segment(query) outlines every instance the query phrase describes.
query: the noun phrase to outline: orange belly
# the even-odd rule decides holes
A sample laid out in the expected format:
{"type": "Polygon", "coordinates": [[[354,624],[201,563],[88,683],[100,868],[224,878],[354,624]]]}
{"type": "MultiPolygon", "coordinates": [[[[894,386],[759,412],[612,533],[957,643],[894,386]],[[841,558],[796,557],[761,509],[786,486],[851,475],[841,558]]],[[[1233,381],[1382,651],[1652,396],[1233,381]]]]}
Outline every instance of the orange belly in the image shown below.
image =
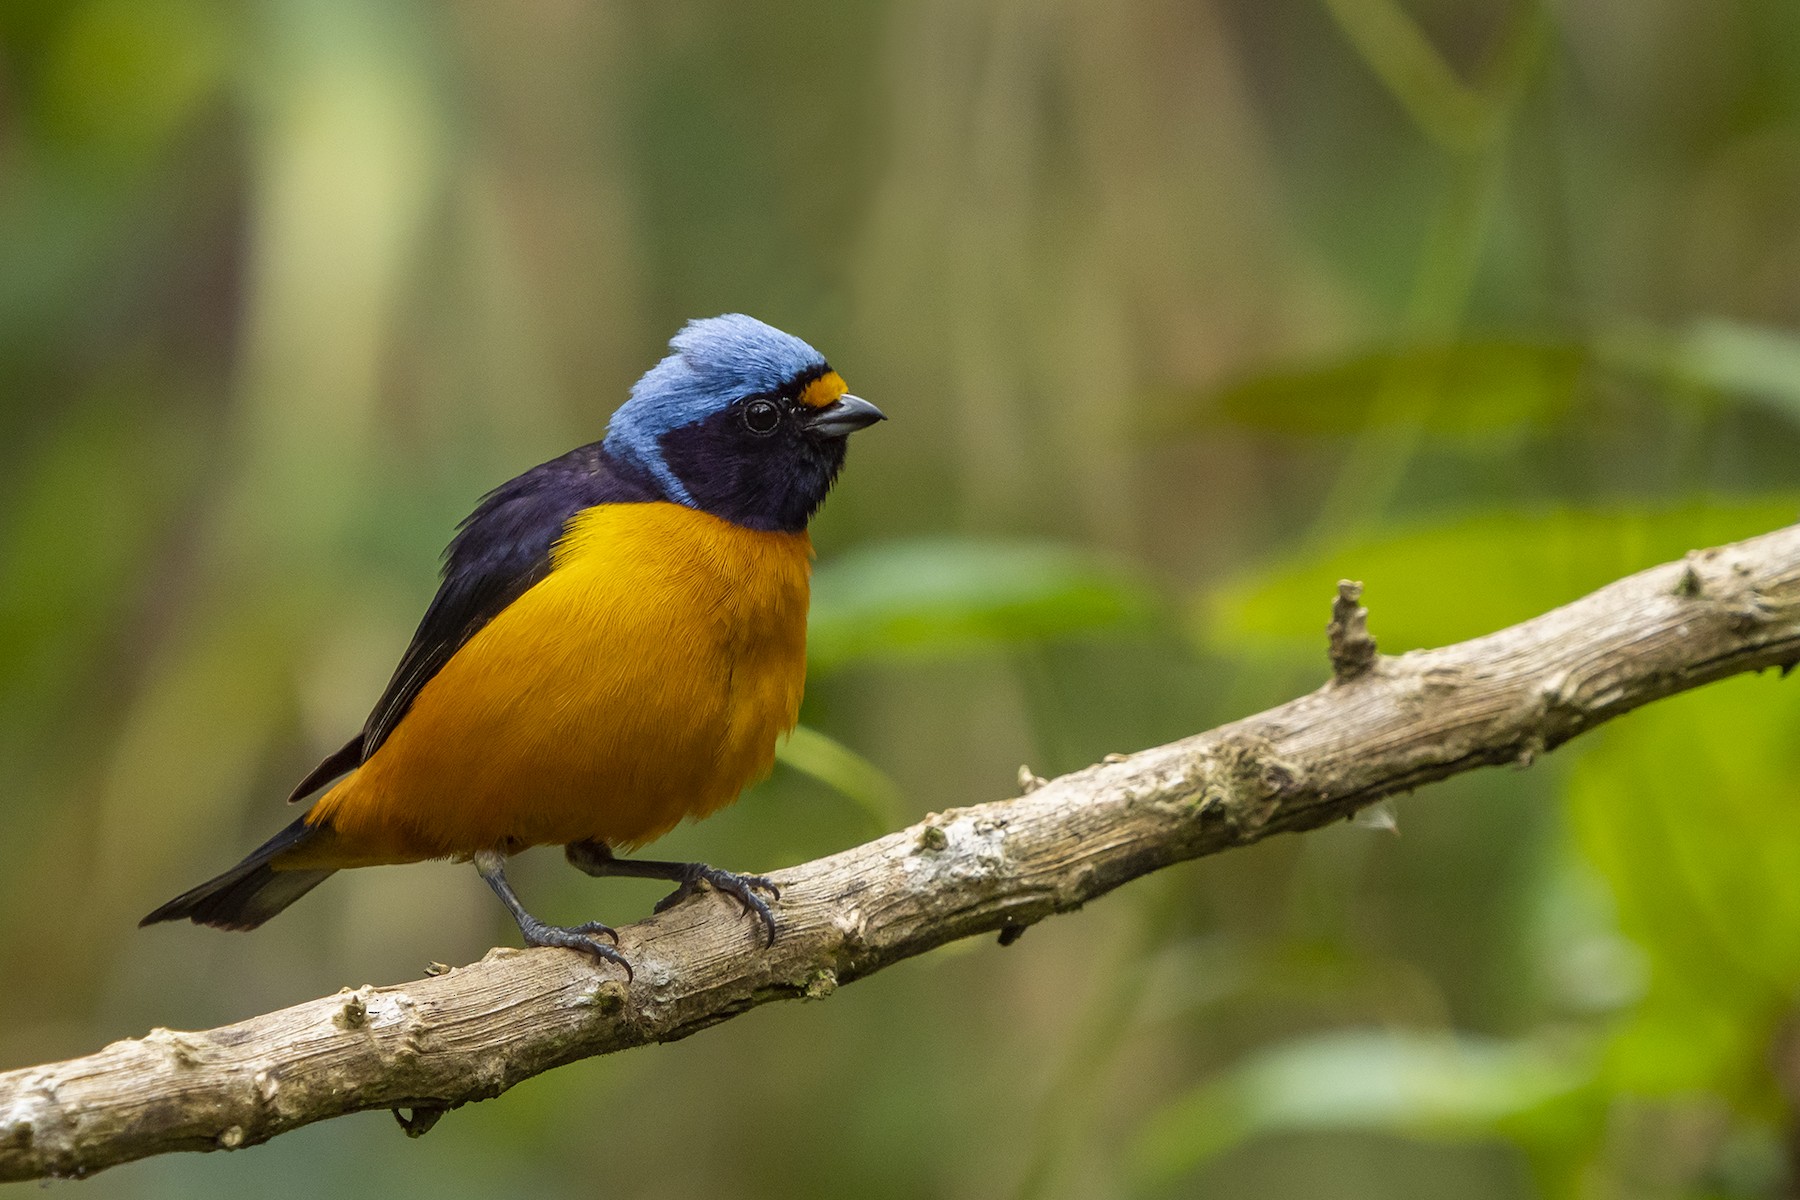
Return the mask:
{"type": "Polygon", "coordinates": [[[420,691],[409,711],[370,760],[324,795],[307,818],[333,830],[281,866],[349,866],[409,861],[594,839],[619,848],[639,847],[686,818],[703,816],[727,804],[772,766],[776,738],[795,725],[802,693],[811,547],[807,535],[752,531],[681,505],[650,503],[599,506],[576,515],[555,552],[553,570],[470,639],[420,691]]]}

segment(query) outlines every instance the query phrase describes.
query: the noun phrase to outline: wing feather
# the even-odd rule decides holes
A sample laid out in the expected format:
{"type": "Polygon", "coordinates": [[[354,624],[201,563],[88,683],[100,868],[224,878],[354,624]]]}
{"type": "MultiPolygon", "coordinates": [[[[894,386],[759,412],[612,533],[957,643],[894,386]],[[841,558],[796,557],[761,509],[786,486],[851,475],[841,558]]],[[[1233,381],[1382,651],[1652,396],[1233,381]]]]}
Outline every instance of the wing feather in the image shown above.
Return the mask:
{"type": "Polygon", "coordinates": [[[370,759],[408,711],[419,692],[472,636],[551,571],[553,550],[570,517],[596,504],[642,502],[661,498],[639,473],[625,471],[597,442],[534,468],[491,491],[462,523],[447,549],[440,586],[389,682],[360,733],[310,772],[289,799],[297,801],[370,759]]]}

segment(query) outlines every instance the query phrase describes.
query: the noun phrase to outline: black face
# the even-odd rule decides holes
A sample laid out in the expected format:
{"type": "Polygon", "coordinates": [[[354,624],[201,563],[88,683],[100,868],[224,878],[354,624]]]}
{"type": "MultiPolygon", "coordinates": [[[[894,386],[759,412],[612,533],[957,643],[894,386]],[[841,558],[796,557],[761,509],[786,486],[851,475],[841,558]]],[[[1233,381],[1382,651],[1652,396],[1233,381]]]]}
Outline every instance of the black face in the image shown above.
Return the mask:
{"type": "Polygon", "coordinates": [[[809,378],[801,378],[774,394],[748,395],[700,422],[668,432],[658,442],[665,463],[687,489],[697,508],[749,528],[793,532],[803,530],[826,496],[844,462],[847,434],[883,418],[873,406],[850,396],[823,407],[806,406],[797,397],[809,378]]]}

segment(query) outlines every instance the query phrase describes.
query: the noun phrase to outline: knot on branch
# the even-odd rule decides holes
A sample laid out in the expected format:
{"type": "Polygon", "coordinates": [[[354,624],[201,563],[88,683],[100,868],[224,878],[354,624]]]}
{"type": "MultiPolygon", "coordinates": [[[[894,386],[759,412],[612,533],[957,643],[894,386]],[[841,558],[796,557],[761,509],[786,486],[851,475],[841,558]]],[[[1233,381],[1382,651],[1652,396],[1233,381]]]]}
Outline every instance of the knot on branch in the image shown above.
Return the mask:
{"type": "Polygon", "coordinates": [[[1327,629],[1334,681],[1341,684],[1350,682],[1368,673],[1377,659],[1377,643],[1367,628],[1367,609],[1359,604],[1363,586],[1360,581],[1340,580],[1327,629]]]}
{"type": "Polygon", "coordinates": [[[353,991],[347,988],[340,991],[339,995],[343,998],[341,1007],[333,1019],[333,1023],[342,1029],[349,1030],[359,1029],[368,1024],[368,1004],[373,991],[371,985],[365,985],[353,991]]]}
{"type": "Polygon", "coordinates": [[[1674,588],[1674,594],[1680,597],[1690,599],[1702,597],[1705,592],[1705,585],[1697,569],[1697,565],[1701,557],[1700,552],[1690,550],[1684,558],[1682,571],[1674,588]]]}
{"type": "Polygon", "coordinates": [[[1259,840],[1265,827],[1282,807],[1305,789],[1302,767],[1279,756],[1273,743],[1257,734],[1239,734],[1221,739],[1213,753],[1211,790],[1218,804],[1215,810],[1233,831],[1237,840],[1245,842],[1259,840]]]}

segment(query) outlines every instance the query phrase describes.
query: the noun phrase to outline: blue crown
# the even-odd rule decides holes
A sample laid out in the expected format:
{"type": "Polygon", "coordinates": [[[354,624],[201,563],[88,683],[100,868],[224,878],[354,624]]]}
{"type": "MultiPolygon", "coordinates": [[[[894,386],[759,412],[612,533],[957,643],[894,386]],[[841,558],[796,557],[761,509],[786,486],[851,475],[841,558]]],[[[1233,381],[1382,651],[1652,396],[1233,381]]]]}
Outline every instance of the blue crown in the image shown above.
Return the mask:
{"type": "Polygon", "coordinates": [[[730,314],[690,322],[670,340],[672,352],[635,383],[628,401],[611,416],[604,444],[609,453],[641,465],[653,475],[671,499],[691,505],[690,494],[664,461],[659,442],[669,432],[703,420],[749,394],[774,392],[804,372],[822,370],[826,360],[810,344],[744,314],[730,314]]]}

